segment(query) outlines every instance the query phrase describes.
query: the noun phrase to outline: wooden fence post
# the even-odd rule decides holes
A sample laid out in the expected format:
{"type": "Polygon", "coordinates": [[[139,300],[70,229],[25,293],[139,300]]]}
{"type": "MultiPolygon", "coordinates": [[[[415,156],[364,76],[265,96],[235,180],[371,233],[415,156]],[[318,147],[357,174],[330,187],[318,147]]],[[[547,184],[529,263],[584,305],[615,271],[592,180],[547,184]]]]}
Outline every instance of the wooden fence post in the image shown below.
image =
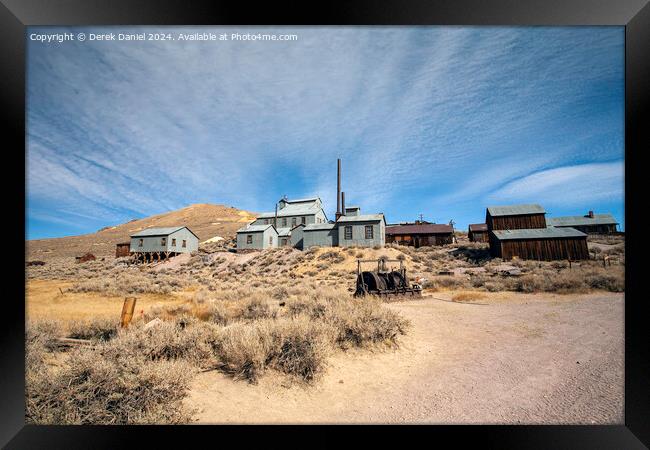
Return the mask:
{"type": "Polygon", "coordinates": [[[125,297],[125,298],[121,315],[121,320],[120,324],[121,328],[126,328],[129,324],[133,316],[134,311],[136,302],[136,297],[125,297]]]}

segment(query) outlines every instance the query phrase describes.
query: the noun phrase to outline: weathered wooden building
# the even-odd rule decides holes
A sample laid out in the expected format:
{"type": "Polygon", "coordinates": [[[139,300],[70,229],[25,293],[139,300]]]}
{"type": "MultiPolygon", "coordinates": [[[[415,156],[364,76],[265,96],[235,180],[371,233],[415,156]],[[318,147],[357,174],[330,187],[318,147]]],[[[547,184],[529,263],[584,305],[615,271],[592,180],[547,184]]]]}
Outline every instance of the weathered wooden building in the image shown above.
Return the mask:
{"type": "Polygon", "coordinates": [[[403,224],[386,226],[386,243],[395,243],[401,245],[413,246],[416,248],[423,246],[429,246],[451,244],[453,241],[453,229],[451,225],[443,224],[416,223],[414,224],[403,224]]]}
{"type": "Polygon", "coordinates": [[[277,213],[274,211],[261,213],[252,224],[255,225],[264,225],[273,224],[279,232],[279,228],[292,228],[300,224],[308,225],[315,223],[327,223],[327,217],[323,208],[321,200],[317,197],[291,200],[285,198],[281,199],[277,204],[277,213]]]}
{"type": "Polygon", "coordinates": [[[122,257],[126,257],[130,255],[130,249],[131,243],[129,242],[123,242],[125,243],[120,243],[116,244],[116,253],[115,257],[118,258],[122,257]]]}
{"type": "Polygon", "coordinates": [[[505,230],[528,229],[542,229],[547,227],[545,216],[546,212],[539,204],[521,204],[520,205],[500,206],[491,206],[487,208],[486,215],[486,224],[489,230],[505,230]]]}
{"type": "Polygon", "coordinates": [[[587,247],[586,234],[572,228],[559,228],[550,227],[546,228],[505,230],[490,230],[490,249],[492,256],[507,260],[517,257],[521,259],[544,260],[558,260],[565,259],[576,260],[589,259],[589,252],[587,247]]]}
{"type": "Polygon", "coordinates": [[[187,226],[178,226],[176,227],[152,227],[131,235],[130,248],[130,253],[135,254],[137,258],[146,261],[157,261],[182,253],[189,253],[198,250],[199,239],[187,226]]]}
{"type": "Polygon", "coordinates": [[[470,224],[468,228],[468,239],[472,242],[489,242],[488,228],[486,223],[479,224],[470,224]]]}
{"type": "Polygon", "coordinates": [[[257,225],[251,224],[237,231],[237,250],[250,249],[260,249],[273,248],[278,246],[278,232],[275,227],[271,224],[257,225]]]}
{"type": "Polygon", "coordinates": [[[326,223],[322,224],[313,224],[307,225],[302,229],[303,237],[303,249],[308,249],[313,246],[326,247],[333,247],[339,245],[338,234],[338,228],[336,223],[326,223]]]}
{"type": "Polygon", "coordinates": [[[365,247],[384,246],[386,237],[385,233],[386,225],[385,219],[382,213],[370,214],[342,215],[338,218],[335,224],[338,229],[338,245],[342,247],[358,246],[365,247]]]}
{"type": "Polygon", "coordinates": [[[588,234],[609,234],[616,233],[618,223],[614,217],[610,214],[596,214],[592,211],[589,211],[585,216],[567,216],[551,218],[547,219],[549,225],[560,228],[570,227],[588,234]]]}

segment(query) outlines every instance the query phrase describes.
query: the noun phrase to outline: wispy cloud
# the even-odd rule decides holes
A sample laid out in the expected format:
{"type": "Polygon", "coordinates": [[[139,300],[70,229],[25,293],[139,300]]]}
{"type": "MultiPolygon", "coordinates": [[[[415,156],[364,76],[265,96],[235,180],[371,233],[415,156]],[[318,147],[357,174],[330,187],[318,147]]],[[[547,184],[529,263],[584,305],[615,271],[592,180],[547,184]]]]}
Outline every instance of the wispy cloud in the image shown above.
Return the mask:
{"type": "MultiPolygon", "coordinates": [[[[359,204],[365,211],[384,211],[391,220],[411,219],[418,213],[455,217],[459,223],[476,220],[490,194],[503,191],[509,183],[556,168],[623,160],[623,30],[615,28],[569,28],[381,27],[337,28],[265,27],[255,31],[298,34],[298,42],[74,42],[51,46],[29,41],[28,64],[28,202],[53,216],[85,225],[89,232],[104,225],[181,207],[194,202],[220,202],[255,211],[270,210],[278,196],[321,195],[331,216],[335,207],[335,159],[343,156],[344,186],[349,203],[359,204]],[[88,217],[69,215],[70,210],[88,217]]],[[[53,32],[53,28],[34,28],[29,32],[53,32]]],[[[166,28],[171,32],[205,29],[166,28]]],[[[120,27],[119,31],[134,32],[142,29],[120,27]]],[[[236,30],[222,27],[209,29],[216,32],[236,30]]]]}

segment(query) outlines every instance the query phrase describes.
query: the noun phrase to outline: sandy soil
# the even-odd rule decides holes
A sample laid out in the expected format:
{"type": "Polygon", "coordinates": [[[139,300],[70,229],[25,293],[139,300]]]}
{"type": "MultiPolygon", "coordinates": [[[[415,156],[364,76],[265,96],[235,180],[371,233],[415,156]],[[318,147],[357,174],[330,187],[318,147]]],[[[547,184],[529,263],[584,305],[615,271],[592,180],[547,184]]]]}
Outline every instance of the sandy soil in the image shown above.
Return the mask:
{"type": "Polygon", "coordinates": [[[280,375],[267,375],[256,385],[235,381],[216,371],[204,372],[197,377],[186,403],[197,410],[195,416],[198,423],[432,423],[461,424],[518,423],[610,424],[623,422],[624,340],[624,294],[599,293],[586,295],[516,294],[492,294],[482,296],[473,303],[450,301],[457,293],[447,292],[422,299],[387,305],[411,320],[413,327],[399,349],[371,353],[355,351],[334,354],[324,377],[314,386],[307,387],[280,375]]]}

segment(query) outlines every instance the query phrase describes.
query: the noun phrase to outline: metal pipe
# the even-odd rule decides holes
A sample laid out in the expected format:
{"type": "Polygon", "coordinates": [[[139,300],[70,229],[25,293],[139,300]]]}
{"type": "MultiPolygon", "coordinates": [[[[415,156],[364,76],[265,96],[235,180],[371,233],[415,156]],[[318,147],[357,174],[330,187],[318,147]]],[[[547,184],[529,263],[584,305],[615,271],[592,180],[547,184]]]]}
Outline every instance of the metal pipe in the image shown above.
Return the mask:
{"type": "Polygon", "coordinates": [[[346,215],[345,204],[345,192],[341,192],[341,215],[345,216],[346,215]]]}
{"type": "Polygon", "coordinates": [[[337,208],[336,217],[338,220],[338,218],[341,214],[341,162],[340,158],[338,159],[337,160],[337,208]]]}

